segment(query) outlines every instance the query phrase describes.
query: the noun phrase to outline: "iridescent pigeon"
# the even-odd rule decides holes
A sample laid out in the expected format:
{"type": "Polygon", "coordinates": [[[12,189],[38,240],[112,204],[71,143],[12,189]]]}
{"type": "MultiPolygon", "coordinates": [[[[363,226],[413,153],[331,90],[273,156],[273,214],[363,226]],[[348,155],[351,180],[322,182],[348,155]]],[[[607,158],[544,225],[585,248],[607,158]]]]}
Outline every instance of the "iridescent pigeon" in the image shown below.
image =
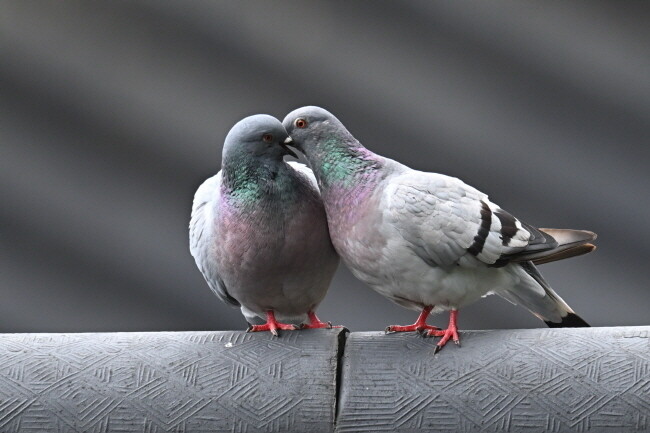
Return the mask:
{"type": "Polygon", "coordinates": [[[222,157],[222,170],[202,184],[195,194],[190,225],[190,251],[212,291],[224,302],[240,308],[248,323],[267,323],[249,326],[249,331],[269,331],[276,335],[278,329],[287,330],[302,328],[324,328],[332,325],[320,321],[314,311],[324,297],[337,266],[339,259],[330,241],[324,208],[313,173],[301,163],[282,161],[285,155],[295,155],[286,145],[292,141],[278,119],[267,115],[255,115],[243,119],[234,126],[226,137],[222,157]]]}
{"type": "Polygon", "coordinates": [[[317,179],[327,214],[331,238],[335,248],[356,277],[384,296],[400,305],[422,312],[417,321],[410,326],[389,326],[386,332],[415,331],[441,337],[439,349],[451,339],[458,344],[457,319],[458,309],[488,294],[495,294],[525,307],[551,327],[575,327],[588,326],[553,290],[538,272],[535,265],[587,253],[596,247],[590,243],[596,236],[593,232],[578,230],[539,229],[517,219],[488,199],[487,195],[455,178],[440,174],[417,171],[395,161],[373,153],[356,140],[336,117],[320,107],[303,107],[288,114],[283,122],[296,147],[304,153],[317,179]],[[450,310],[449,325],[445,331],[426,324],[428,314],[445,310],[450,310]]]}

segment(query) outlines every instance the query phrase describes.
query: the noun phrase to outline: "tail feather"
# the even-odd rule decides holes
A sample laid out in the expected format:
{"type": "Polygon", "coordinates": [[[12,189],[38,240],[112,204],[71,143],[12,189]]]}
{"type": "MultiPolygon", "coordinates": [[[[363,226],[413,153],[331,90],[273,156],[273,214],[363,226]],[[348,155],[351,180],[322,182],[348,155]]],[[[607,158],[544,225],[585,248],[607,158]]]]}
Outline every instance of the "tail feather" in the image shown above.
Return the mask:
{"type": "Polygon", "coordinates": [[[551,249],[541,251],[518,254],[512,261],[525,262],[531,261],[537,264],[545,263],[588,253],[594,250],[595,246],[589,243],[597,238],[596,234],[590,231],[582,230],[560,229],[551,229],[541,228],[538,230],[550,236],[557,242],[557,246],[551,249]]]}
{"type": "Polygon", "coordinates": [[[563,317],[561,322],[557,323],[549,321],[545,321],[545,322],[549,328],[563,328],[590,327],[590,325],[579,316],[574,313],[569,313],[567,316],[563,317]]]}
{"type": "Polygon", "coordinates": [[[502,292],[497,292],[500,296],[515,304],[521,305],[526,308],[537,317],[542,320],[550,327],[588,327],[589,325],[574,312],[568,305],[549,285],[538,271],[532,262],[525,262],[523,263],[514,264],[513,271],[517,274],[520,279],[520,284],[510,290],[502,292]]]}
{"type": "Polygon", "coordinates": [[[595,250],[596,246],[590,243],[580,245],[576,246],[560,251],[554,253],[534,260],[532,260],[535,265],[539,265],[568,258],[583,255],[591,252],[595,250]]]}
{"type": "Polygon", "coordinates": [[[553,237],[557,241],[560,246],[567,245],[574,245],[594,241],[597,237],[596,233],[585,230],[563,229],[558,229],[540,228],[539,230],[553,237]]]}

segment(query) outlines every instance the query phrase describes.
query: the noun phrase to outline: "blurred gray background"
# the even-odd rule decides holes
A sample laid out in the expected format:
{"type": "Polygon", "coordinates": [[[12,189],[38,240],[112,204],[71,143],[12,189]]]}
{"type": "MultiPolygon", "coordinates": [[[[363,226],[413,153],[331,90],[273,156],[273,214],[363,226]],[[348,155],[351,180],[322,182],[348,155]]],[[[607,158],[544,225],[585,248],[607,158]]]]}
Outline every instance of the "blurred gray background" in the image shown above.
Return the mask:
{"type": "MultiPolygon", "coordinates": [[[[135,1],[125,2],[0,1],[0,332],[242,329],[246,325],[239,312],[219,302],[209,290],[188,252],[187,230],[193,193],[200,183],[219,169],[222,142],[229,128],[244,116],[262,112],[280,117],[301,105],[321,105],[334,112],[370,149],[416,168],[457,176],[491,195],[492,199],[524,221],[543,227],[589,229],[599,233],[598,252],[541,268],[546,278],[575,310],[594,325],[648,325],[650,294],[647,259],[650,255],[649,203],[650,83],[650,12],[643,2],[345,2],[135,1]]],[[[416,314],[388,302],[357,281],[342,265],[319,312],[322,318],[358,330],[383,329],[386,325],[413,323],[416,314]]],[[[463,329],[539,327],[543,324],[523,309],[491,296],[460,312],[459,324],[463,329]]],[[[446,315],[430,322],[446,324],[446,315]]]]}

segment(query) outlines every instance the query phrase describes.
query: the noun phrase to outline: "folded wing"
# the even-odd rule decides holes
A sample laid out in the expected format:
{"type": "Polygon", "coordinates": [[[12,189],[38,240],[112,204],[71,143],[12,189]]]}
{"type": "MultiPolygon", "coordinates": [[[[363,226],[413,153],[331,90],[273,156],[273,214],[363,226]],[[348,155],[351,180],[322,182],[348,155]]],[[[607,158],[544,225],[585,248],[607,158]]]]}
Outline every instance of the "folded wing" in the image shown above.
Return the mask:
{"type": "Polygon", "coordinates": [[[220,276],[214,260],[211,260],[210,255],[212,250],[211,243],[217,241],[212,235],[212,226],[214,205],[219,201],[221,178],[221,171],[218,174],[206,180],[197,190],[194,198],[189,229],[190,251],[198,267],[212,291],[224,302],[236,307],[240,306],[239,302],[229,294],[225,285],[220,276]]]}
{"type": "Polygon", "coordinates": [[[440,266],[464,265],[469,266],[476,265],[477,261],[492,267],[500,267],[512,262],[531,262],[539,264],[587,253],[596,247],[589,243],[597,237],[594,233],[581,230],[539,229],[521,221],[489,200],[487,196],[456,178],[433,173],[411,171],[394,178],[389,182],[384,194],[386,218],[397,228],[419,256],[424,260],[440,266]]]}

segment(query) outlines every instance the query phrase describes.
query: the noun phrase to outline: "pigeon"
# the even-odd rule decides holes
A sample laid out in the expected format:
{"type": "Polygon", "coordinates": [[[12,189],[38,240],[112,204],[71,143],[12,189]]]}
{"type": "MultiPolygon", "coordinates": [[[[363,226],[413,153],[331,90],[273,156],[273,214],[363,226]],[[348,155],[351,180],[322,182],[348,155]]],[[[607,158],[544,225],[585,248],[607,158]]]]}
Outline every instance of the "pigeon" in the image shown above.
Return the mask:
{"type": "Polygon", "coordinates": [[[239,308],[249,324],[249,331],[269,331],[277,337],[279,330],[314,328],[331,328],[331,324],[323,322],[313,312],[324,297],[340,261],[329,237],[325,212],[314,175],[304,164],[283,161],[285,155],[297,156],[287,145],[291,139],[279,120],[269,115],[254,115],[243,119],[233,126],[225,140],[222,156],[222,169],[198,188],[194,198],[189,229],[190,252],[212,291],[225,303],[239,308]]]}
{"type": "Polygon", "coordinates": [[[317,179],[327,215],[331,238],[336,250],[355,276],[380,294],[400,305],[421,312],[416,322],[408,326],[389,326],[385,332],[418,331],[424,335],[440,337],[436,352],[451,339],[460,344],[457,326],[458,310],[488,294],[497,294],[509,301],[523,306],[551,327],[581,327],[589,325],[575,313],[549,285],[538,271],[535,265],[588,253],[596,248],[590,242],[597,237],[593,232],[580,230],[539,229],[518,219],[489,200],[487,195],[453,177],[414,170],[398,162],[371,152],[355,139],[340,121],[325,109],[311,106],[294,110],[285,117],[283,124],[293,140],[293,147],[303,152],[317,179]],[[449,326],[443,330],[426,324],[429,314],[450,310],[449,326]]]}

